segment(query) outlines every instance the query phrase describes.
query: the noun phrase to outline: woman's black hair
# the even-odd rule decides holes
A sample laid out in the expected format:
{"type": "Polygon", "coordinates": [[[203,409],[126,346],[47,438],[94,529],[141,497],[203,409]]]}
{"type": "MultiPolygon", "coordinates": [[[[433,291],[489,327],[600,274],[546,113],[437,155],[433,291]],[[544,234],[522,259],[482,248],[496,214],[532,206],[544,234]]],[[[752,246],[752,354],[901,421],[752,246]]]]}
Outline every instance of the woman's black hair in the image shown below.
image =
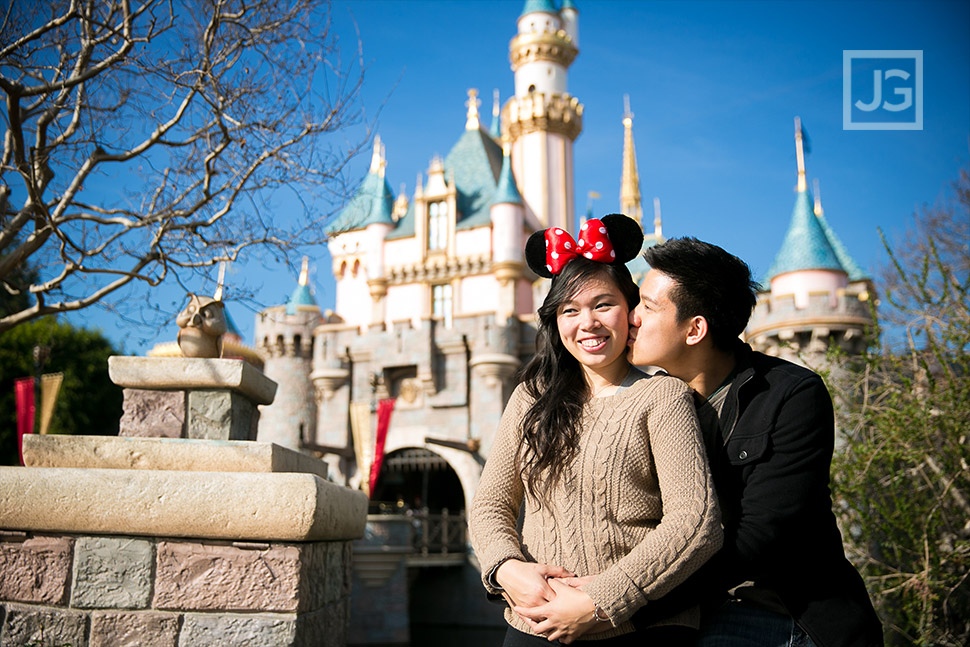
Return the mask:
{"type": "Polygon", "coordinates": [[[634,308],[639,298],[639,290],[623,262],[606,264],[579,257],[570,261],[552,281],[550,289],[538,311],[538,327],[536,337],[536,353],[520,371],[518,376],[533,403],[524,414],[521,424],[524,443],[521,468],[529,495],[538,502],[544,501],[561,476],[564,468],[575,456],[578,444],[579,424],[583,407],[590,395],[580,364],[563,345],[558,328],[557,318],[560,305],[574,296],[592,278],[603,278],[614,283],[626,299],[628,308],[634,308]]]}

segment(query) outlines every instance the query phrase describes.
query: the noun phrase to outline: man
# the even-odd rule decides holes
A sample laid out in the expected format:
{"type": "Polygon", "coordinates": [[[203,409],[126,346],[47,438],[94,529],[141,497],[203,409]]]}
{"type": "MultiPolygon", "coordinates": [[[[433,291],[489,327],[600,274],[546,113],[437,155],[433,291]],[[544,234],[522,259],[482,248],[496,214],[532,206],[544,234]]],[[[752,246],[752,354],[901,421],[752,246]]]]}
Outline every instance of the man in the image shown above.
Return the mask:
{"type": "Polygon", "coordinates": [[[661,601],[646,605],[643,619],[672,605],[706,602],[699,644],[703,647],[754,645],[762,646],[868,647],[882,645],[882,631],[861,578],[844,556],[841,535],[836,525],[829,487],[829,468],[834,446],[834,418],[831,399],[819,375],[804,368],[754,351],[738,339],[754,308],[756,286],[745,263],[716,246],[691,238],[680,238],[646,250],[645,257],[651,269],[641,285],[640,302],[630,316],[630,360],[638,366],[656,366],[687,382],[694,390],[722,512],[725,535],[723,550],[688,581],[661,601]]]}

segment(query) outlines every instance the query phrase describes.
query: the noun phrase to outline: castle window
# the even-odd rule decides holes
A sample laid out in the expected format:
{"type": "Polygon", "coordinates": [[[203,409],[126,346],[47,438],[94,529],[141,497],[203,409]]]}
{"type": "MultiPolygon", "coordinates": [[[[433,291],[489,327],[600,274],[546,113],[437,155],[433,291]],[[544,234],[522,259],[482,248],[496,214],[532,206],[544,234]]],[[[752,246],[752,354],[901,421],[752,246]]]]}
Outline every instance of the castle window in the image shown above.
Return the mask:
{"type": "Polygon", "coordinates": [[[428,213],[428,250],[443,250],[447,248],[448,232],[448,201],[430,202],[428,213]]]}
{"type": "Polygon", "coordinates": [[[439,284],[432,286],[432,315],[442,319],[446,328],[452,327],[452,313],[453,308],[452,299],[452,288],[451,284],[439,284]]]}

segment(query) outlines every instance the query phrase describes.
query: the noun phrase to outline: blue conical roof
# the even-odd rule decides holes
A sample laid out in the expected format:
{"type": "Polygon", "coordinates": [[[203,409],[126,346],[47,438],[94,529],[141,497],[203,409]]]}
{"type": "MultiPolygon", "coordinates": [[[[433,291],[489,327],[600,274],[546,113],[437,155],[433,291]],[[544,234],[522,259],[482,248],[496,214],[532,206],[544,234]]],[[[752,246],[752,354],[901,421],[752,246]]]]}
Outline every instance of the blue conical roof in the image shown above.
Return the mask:
{"type": "Polygon", "coordinates": [[[498,185],[492,200],[492,204],[508,203],[511,204],[523,204],[520,192],[519,193],[511,167],[510,155],[504,155],[502,168],[500,174],[498,185]]]}
{"type": "Polygon", "coordinates": [[[842,266],[848,274],[848,278],[852,281],[861,280],[867,278],[867,274],[861,269],[848,252],[842,242],[830,226],[822,213],[818,213],[817,217],[821,226],[834,250],[842,266]]]}
{"type": "Polygon", "coordinates": [[[444,167],[447,179],[453,178],[457,194],[456,199],[456,206],[461,218],[457,223],[458,228],[488,225],[490,221],[489,208],[497,187],[497,182],[502,163],[502,149],[488,134],[479,128],[465,129],[465,131],[445,158],[444,167]]]}
{"type": "Polygon", "coordinates": [[[311,307],[318,307],[308,285],[300,284],[293,291],[289,300],[286,305],[286,314],[295,314],[300,307],[310,306],[311,307]]]}
{"type": "Polygon", "coordinates": [[[493,117],[489,132],[492,137],[497,140],[501,137],[500,123],[500,116],[497,114],[493,114],[493,117]]]}
{"type": "Polygon", "coordinates": [[[362,229],[373,223],[381,223],[394,224],[392,218],[394,198],[390,187],[385,178],[379,172],[370,172],[364,179],[354,196],[347,205],[327,228],[327,232],[331,234],[362,229]]]}
{"type": "Polygon", "coordinates": [[[781,247],[766,275],[766,281],[770,281],[775,277],[782,274],[795,271],[816,269],[842,271],[847,273],[813,209],[813,202],[810,193],[806,190],[798,192],[789,227],[781,247]]]}
{"type": "Polygon", "coordinates": [[[564,9],[573,9],[578,11],[578,8],[573,0],[563,0],[561,8],[564,9]]]}
{"type": "Polygon", "coordinates": [[[526,0],[523,10],[520,16],[535,12],[558,13],[558,11],[553,0],[526,0]]]}

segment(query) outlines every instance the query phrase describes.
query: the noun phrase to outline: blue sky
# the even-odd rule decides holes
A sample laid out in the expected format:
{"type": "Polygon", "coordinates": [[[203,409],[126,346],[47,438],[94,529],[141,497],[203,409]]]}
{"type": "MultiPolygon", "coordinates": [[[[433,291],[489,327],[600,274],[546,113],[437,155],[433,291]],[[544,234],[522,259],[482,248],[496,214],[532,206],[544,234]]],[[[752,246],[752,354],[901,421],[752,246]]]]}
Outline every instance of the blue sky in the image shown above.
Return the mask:
{"type": "MultiPolygon", "coordinates": [[[[574,147],[577,217],[583,214],[590,190],[602,195],[592,204],[596,216],[617,210],[621,164],[623,95],[630,96],[646,222],[652,220],[652,198],[660,197],[665,236],[693,235],[720,245],[746,259],[759,277],[768,269],[783,239],[793,205],[796,176],[793,119],[800,115],[812,143],[807,162],[809,181],[819,178],[826,217],[858,264],[872,273],[886,260],[876,228],[894,237],[902,233],[915,209],[938,200],[970,155],[970,3],[953,1],[893,2],[678,0],[642,1],[579,0],[579,55],[569,70],[569,91],[584,104],[584,128],[574,147]],[[923,130],[843,131],[843,50],[923,50],[923,130]]],[[[492,90],[499,89],[503,102],[514,90],[507,49],[524,1],[334,0],[332,19],[345,59],[353,54],[359,37],[366,69],[362,103],[386,147],[388,181],[396,193],[403,184],[409,196],[434,154],[445,156],[464,130],[467,88],[479,89],[484,122],[490,123],[492,90]]],[[[282,266],[275,269],[236,267],[230,276],[245,272],[264,304],[284,303],[296,282],[282,266]]],[[[311,261],[313,287],[321,307],[333,306],[333,288],[329,260],[322,249],[311,261]]],[[[130,352],[145,352],[157,339],[138,339],[112,320],[86,317],[130,352]]],[[[230,313],[251,342],[253,313],[230,302],[230,313]]],[[[366,172],[370,154],[364,154],[353,163],[359,177],[366,172]]],[[[870,71],[852,79],[868,79],[869,91],[853,96],[868,101],[872,96],[870,71]]],[[[896,100],[887,81],[885,100],[896,100]]]]}

